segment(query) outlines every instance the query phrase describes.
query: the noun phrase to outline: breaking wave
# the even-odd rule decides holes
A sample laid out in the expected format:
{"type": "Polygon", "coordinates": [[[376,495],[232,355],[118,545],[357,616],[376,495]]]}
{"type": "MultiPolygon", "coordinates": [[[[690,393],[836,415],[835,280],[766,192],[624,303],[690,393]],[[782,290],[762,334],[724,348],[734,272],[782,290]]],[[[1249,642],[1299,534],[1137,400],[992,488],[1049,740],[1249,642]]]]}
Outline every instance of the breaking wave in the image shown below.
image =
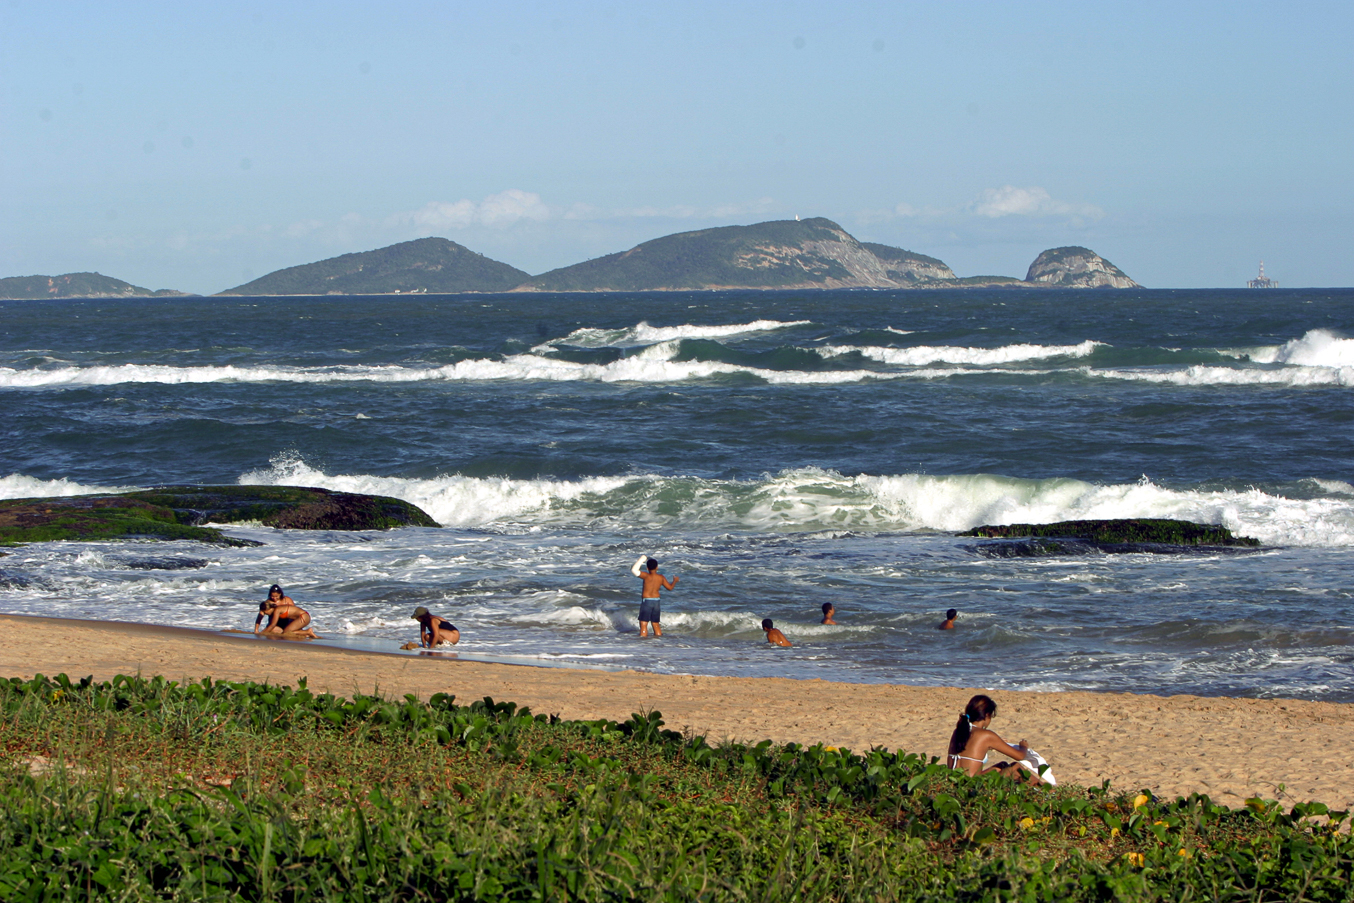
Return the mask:
{"type": "Polygon", "coordinates": [[[915,366],[938,363],[981,366],[1060,357],[1086,357],[1104,344],[1088,340],[1075,345],[1054,345],[1018,344],[992,348],[983,348],[940,346],[920,346],[904,348],[869,346],[827,346],[820,350],[830,354],[841,355],[856,352],[869,359],[892,365],[915,366]]]}
{"type": "Polygon", "coordinates": [[[43,480],[16,473],[0,478],[0,499],[50,498],[115,493],[133,491],[142,487],[126,486],[117,487],[84,485],[65,479],[43,480]]]}
{"type": "Polygon", "coordinates": [[[652,327],[645,323],[618,329],[585,328],[520,354],[469,357],[442,366],[397,364],[294,366],[225,364],[182,367],[162,364],[46,365],[30,368],[0,367],[0,389],[51,389],[128,384],[290,383],[315,384],[363,383],[407,384],[449,382],[579,382],[665,384],[724,377],[752,378],[773,385],[836,385],[877,380],[924,380],[960,378],[973,374],[1024,377],[1061,374],[1082,379],[1133,381],[1163,385],[1313,387],[1354,385],[1354,341],[1317,329],[1283,345],[1207,353],[1222,363],[1161,364],[1161,354],[1179,349],[1113,349],[1114,366],[1093,366],[1080,361],[1109,346],[1094,340],[1062,345],[1020,343],[992,348],[926,345],[907,347],[864,345],[785,346],[757,355],[726,347],[713,340],[808,325],[810,321],[759,320],[726,326],[652,327]],[[579,349],[618,349],[624,356],[610,361],[566,360],[568,348],[579,349]],[[831,360],[857,354],[873,366],[832,370],[831,360]],[[1042,369],[1017,366],[1035,360],[1052,362],[1042,369]],[[768,360],[787,363],[777,367],[760,366],[768,360]]]}
{"type": "Polygon", "coordinates": [[[607,347],[622,348],[643,346],[686,339],[715,339],[761,333],[811,324],[808,320],[785,321],[767,320],[756,320],[749,323],[718,326],[714,325],[684,325],[669,327],[654,327],[643,321],[634,326],[614,329],[592,328],[580,328],[559,339],[552,340],[536,347],[533,351],[542,352],[558,346],[569,346],[585,348],[600,348],[607,347]]]}
{"type": "Polygon", "coordinates": [[[502,479],[451,475],[430,479],[325,474],[294,457],[280,457],[267,469],[241,475],[241,484],[297,485],[394,496],[419,506],[444,526],[513,530],[542,526],[698,529],[796,533],[835,530],[894,532],[958,532],[983,524],[1044,523],[1078,519],[1173,518],[1219,525],[1274,546],[1354,547],[1354,501],[1339,482],[1327,495],[1296,499],[1256,489],[1212,491],[1162,488],[1145,478],[1137,483],[1102,485],[1064,478],[1033,480],[987,474],[937,476],[920,474],[847,476],[819,468],[799,468],[747,481],[658,476],[598,477],[572,481],[502,479]]]}

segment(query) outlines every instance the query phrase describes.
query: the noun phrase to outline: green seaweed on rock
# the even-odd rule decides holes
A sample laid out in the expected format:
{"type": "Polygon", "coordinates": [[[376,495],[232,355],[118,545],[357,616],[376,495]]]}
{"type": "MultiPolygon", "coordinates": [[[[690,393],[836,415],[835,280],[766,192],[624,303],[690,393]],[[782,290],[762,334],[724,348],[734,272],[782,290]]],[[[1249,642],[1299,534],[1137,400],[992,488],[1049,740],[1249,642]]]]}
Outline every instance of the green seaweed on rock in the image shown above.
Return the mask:
{"type": "Polygon", "coordinates": [[[159,540],[190,540],[225,546],[259,545],[253,541],[231,538],[204,524],[255,523],[283,529],[333,530],[385,530],[405,526],[435,527],[439,525],[421,509],[399,499],[310,488],[279,486],[178,486],[111,495],[9,500],[0,501],[0,544],[67,540],[88,541],[148,539],[159,540]]]}
{"type": "Polygon", "coordinates": [[[1078,539],[1096,543],[1140,543],[1187,546],[1232,546],[1259,547],[1259,541],[1248,537],[1238,537],[1223,526],[1200,524],[1182,520],[1137,518],[1131,519],[1081,520],[1042,524],[985,525],[957,534],[968,537],[993,538],[1049,538],[1078,539]]]}

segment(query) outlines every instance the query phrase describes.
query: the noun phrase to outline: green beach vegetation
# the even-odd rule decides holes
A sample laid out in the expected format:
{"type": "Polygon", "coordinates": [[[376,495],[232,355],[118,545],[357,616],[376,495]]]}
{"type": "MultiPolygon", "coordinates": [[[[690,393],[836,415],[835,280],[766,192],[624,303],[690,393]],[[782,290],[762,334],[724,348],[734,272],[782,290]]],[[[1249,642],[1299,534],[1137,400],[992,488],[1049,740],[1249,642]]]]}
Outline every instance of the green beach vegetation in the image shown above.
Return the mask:
{"type": "Polygon", "coordinates": [[[0,899],[8,901],[87,900],[1180,900],[1347,900],[1354,864],[1347,814],[1315,803],[1286,808],[1257,798],[1234,810],[1199,796],[1162,801],[1134,788],[1026,787],[997,775],[972,779],[918,755],[877,749],[862,753],[820,746],[719,743],[666,730],[657,711],[620,721],[563,721],[490,699],[463,706],[444,693],[427,700],[316,694],[307,689],[204,680],[185,684],[120,676],[107,683],[61,677],[0,680],[0,899]]]}

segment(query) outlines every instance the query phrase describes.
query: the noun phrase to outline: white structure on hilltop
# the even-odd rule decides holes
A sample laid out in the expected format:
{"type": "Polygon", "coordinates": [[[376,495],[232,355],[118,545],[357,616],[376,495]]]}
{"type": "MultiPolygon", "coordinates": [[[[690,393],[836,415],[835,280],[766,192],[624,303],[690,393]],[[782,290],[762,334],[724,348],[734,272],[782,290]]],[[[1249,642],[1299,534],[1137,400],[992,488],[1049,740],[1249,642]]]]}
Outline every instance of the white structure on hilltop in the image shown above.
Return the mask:
{"type": "Polygon", "coordinates": [[[1277,281],[1265,277],[1263,260],[1259,266],[1259,273],[1257,277],[1248,281],[1248,288],[1279,288],[1277,281]]]}

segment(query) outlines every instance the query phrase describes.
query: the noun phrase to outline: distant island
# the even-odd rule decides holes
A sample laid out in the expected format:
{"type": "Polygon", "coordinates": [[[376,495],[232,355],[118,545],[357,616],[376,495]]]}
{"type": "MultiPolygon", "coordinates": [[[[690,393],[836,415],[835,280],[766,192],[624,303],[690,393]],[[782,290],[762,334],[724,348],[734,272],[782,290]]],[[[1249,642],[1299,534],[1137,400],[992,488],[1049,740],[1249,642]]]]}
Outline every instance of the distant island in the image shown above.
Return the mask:
{"type": "Polygon", "coordinates": [[[405,242],[374,251],[347,254],[318,262],[283,269],[220,293],[224,295],[305,295],[339,294],[499,292],[512,290],[530,277],[528,273],[484,256],[447,239],[434,237],[405,242]]]}
{"type": "Polygon", "coordinates": [[[154,291],[94,272],[83,272],[54,276],[35,276],[0,278],[0,300],[34,300],[52,298],[107,298],[185,296],[189,293],[166,289],[154,291]]]}
{"type": "MultiPolygon", "coordinates": [[[[1136,288],[1140,286],[1114,265],[1085,247],[1062,247],[1041,252],[1022,279],[1004,276],[959,277],[941,260],[904,249],[856,239],[835,222],[822,217],[695,230],[657,238],[629,249],[534,276],[444,238],[425,238],[279,270],[218,294],[228,296],[260,296],[496,292],[613,292],[733,289],[791,290],[860,289],[1045,288],[1136,288]]],[[[20,300],[63,297],[121,297],[183,294],[164,290],[155,293],[93,272],[56,277],[37,276],[0,279],[0,299],[20,300]]]]}

